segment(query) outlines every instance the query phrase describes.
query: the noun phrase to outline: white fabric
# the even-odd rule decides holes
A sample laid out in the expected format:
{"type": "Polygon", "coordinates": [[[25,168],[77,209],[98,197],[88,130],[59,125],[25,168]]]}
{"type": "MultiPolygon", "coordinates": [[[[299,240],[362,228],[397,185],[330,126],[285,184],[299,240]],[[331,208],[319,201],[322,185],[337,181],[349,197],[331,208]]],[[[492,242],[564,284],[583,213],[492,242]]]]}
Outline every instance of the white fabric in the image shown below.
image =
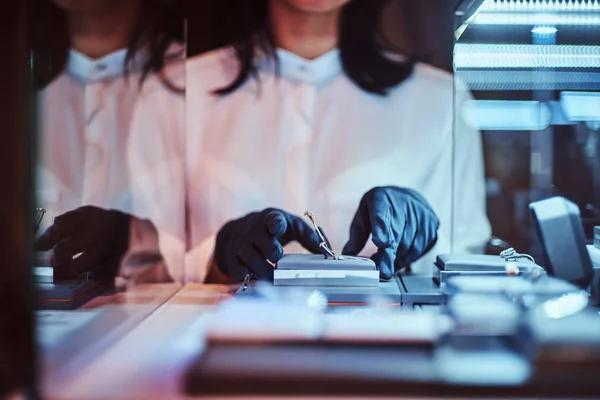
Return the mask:
{"type": "MultiPolygon", "coordinates": [[[[90,205],[132,213],[129,170],[126,156],[132,115],[140,94],[139,80],[142,66],[148,54],[142,52],[129,64],[127,77],[125,71],[126,50],[120,50],[99,59],[93,60],[71,49],[64,74],[60,75],[38,94],[39,124],[39,138],[37,174],[37,203],[48,211],[41,227],[40,232],[51,225],[55,217],[84,205],[90,205]]],[[[169,60],[182,52],[182,45],[174,44],[166,53],[169,60]]]]}
{"type": "MultiPolygon", "coordinates": [[[[268,207],[277,207],[299,215],[309,208],[324,228],[336,251],[340,251],[347,239],[350,223],[363,193],[376,186],[389,185],[413,188],[426,197],[441,220],[440,236],[437,247],[413,266],[419,271],[430,271],[435,254],[450,251],[452,203],[455,215],[454,251],[465,251],[482,245],[490,235],[490,226],[486,216],[482,150],[480,134],[459,121],[457,128],[455,203],[452,202],[453,112],[453,80],[451,75],[427,65],[417,64],[413,76],[383,97],[367,93],[355,85],[342,71],[337,50],[311,62],[284,51],[278,51],[280,77],[276,76],[274,64],[265,63],[261,66],[259,83],[252,79],[234,93],[221,98],[209,92],[232,82],[237,71],[237,61],[226,48],[189,59],[187,65],[186,125],[185,154],[171,154],[169,140],[176,140],[172,130],[144,130],[131,134],[135,145],[160,153],[159,159],[171,160],[183,156],[186,160],[186,171],[169,171],[170,182],[184,179],[187,190],[186,201],[173,201],[174,191],[153,198],[162,213],[175,215],[181,212],[174,203],[187,204],[189,231],[185,281],[204,280],[213,251],[215,234],[226,221],[268,207]]],[[[369,255],[376,250],[371,242],[362,254],[369,255]]],[[[461,90],[457,101],[462,102],[470,96],[461,90]]],[[[152,106],[148,112],[139,112],[140,118],[157,110],[152,106]]],[[[147,160],[146,165],[136,166],[143,169],[155,162],[147,160]]],[[[299,251],[297,247],[286,251],[299,251]]]]}
{"type": "MultiPolygon", "coordinates": [[[[139,96],[132,123],[132,135],[127,160],[131,178],[132,200],[132,213],[138,217],[149,219],[158,229],[160,251],[167,264],[168,272],[175,281],[181,282],[185,280],[183,269],[186,245],[185,202],[186,189],[184,176],[185,160],[183,154],[185,150],[185,95],[171,90],[165,86],[160,76],[153,76],[148,80],[139,96]]],[[[181,88],[185,87],[185,61],[168,64],[164,73],[174,85],[181,88]]]]}
{"type": "Polygon", "coordinates": [[[37,192],[39,204],[48,210],[44,223],[46,228],[59,215],[83,205],[91,205],[128,211],[130,207],[127,173],[124,154],[132,112],[137,96],[137,70],[133,71],[129,83],[123,79],[123,65],[127,50],[122,50],[97,60],[92,60],[75,51],[70,52],[66,70],[39,94],[39,108],[41,115],[39,126],[39,154],[37,192]]]}

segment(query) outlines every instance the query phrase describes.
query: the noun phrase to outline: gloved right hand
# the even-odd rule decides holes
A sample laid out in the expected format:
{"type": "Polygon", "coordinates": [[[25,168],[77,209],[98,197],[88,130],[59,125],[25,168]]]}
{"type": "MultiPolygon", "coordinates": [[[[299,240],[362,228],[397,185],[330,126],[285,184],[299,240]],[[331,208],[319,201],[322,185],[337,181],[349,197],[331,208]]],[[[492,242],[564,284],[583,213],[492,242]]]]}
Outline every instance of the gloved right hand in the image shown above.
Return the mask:
{"type": "Polygon", "coordinates": [[[239,219],[231,221],[224,225],[217,235],[214,255],[214,259],[220,271],[238,281],[243,281],[247,273],[252,272],[260,279],[273,280],[273,266],[283,255],[283,247],[292,241],[296,241],[309,251],[315,254],[321,253],[320,242],[317,234],[302,218],[277,209],[269,208],[262,211],[249,214],[239,219]]]}

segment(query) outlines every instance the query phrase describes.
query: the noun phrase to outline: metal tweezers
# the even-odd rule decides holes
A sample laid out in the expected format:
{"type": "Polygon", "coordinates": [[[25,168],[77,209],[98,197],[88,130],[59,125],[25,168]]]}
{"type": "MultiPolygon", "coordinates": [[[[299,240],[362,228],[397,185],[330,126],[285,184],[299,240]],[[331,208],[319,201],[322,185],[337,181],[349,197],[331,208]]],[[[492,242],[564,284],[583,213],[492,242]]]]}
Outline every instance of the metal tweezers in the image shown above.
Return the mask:
{"type": "Polygon", "coordinates": [[[251,274],[249,273],[247,273],[244,278],[243,284],[243,288],[242,291],[245,291],[248,287],[250,285],[251,279],[251,274]]]}
{"type": "Polygon", "coordinates": [[[319,245],[321,248],[325,257],[330,256],[335,260],[342,260],[343,256],[338,255],[330,248],[332,247],[329,241],[325,235],[316,223],[313,212],[307,211],[303,214],[308,218],[309,218],[315,230],[321,241],[319,245]]]}

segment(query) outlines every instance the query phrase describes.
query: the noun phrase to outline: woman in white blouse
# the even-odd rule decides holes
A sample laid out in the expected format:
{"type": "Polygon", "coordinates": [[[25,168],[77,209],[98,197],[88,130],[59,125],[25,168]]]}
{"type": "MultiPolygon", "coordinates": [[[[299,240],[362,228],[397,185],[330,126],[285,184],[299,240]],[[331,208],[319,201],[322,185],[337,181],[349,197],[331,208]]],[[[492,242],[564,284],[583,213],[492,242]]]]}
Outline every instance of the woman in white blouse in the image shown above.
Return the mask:
{"type": "Polygon", "coordinates": [[[184,20],[172,0],[39,0],[35,12],[39,20],[34,28],[35,44],[33,59],[38,95],[38,129],[39,133],[38,158],[37,203],[48,211],[43,228],[50,228],[38,243],[39,250],[54,249],[53,265],[58,266],[56,274],[73,275],[89,268],[114,271],[118,260],[128,246],[131,205],[130,183],[126,158],[133,109],[145,82],[154,75],[159,76],[164,88],[183,97],[183,82],[177,82],[164,74],[164,66],[184,59],[184,20]]]}
{"type": "MultiPolygon", "coordinates": [[[[181,207],[187,207],[189,232],[185,270],[177,275],[190,282],[229,276],[239,280],[247,271],[268,277],[268,270],[282,254],[281,245],[311,238],[299,237],[256,239],[257,232],[267,231],[266,226],[250,227],[267,207],[281,209],[278,218],[294,225],[304,210],[311,210],[324,228],[335,250],[375,257],[382,268],[382,278],[388,279],[394,271],[409,264],[418,272],[429,272],[436,254],[451,251],[478,251],[489,238],[490,228],[486,215],[481,135],[454,117],[453,102],[459,107],[470,95],[459,87],[454,99],[452,75],[428,65],[415,62],[380,42],[380,15],[386,0],[238,0],[230,7],[231,25],[241,39],[232,46],[187,60],[186,131],[167,130],[169,123],[155,123],[153,118],[170,94],[164,91],[139,104],[131,141],[154,152],[154,158],[132,159],[132,170],[146,178],[134,196],[166,214],[178,215],[181,207]],[[186,198],[174,200],[178,193],[157,193],[179,177],[185,177],[186,198]],[[186,160],[185,170],[158,171],[151,166],[166,165],[183,156],[186,160]],[[163,144],[175,140],[186,143],[178,152],[171,151],[163,144]],[[376,197],[385,202],[373,207],[376,197]]],[[[289,244],[287,251],[301,251],[289,244]]]]}

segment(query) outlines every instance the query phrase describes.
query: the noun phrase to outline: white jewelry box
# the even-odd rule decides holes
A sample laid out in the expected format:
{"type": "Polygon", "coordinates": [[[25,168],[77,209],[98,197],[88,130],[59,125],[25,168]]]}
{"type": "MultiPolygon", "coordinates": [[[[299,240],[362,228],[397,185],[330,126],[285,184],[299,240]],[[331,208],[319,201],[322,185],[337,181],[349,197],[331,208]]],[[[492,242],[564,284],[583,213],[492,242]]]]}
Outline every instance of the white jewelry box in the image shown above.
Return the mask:
{"type": "Polygon", "coordinates": [[[379,270],[371,259],[361,257],[345,256],[339,256],[339,258],[326,257],[322,255],[302,254],[289,254],[284,256],[278,261],[277,267],[274,271],[274,286],[339,286],[372,287],[379,286],[379,270]]]}

